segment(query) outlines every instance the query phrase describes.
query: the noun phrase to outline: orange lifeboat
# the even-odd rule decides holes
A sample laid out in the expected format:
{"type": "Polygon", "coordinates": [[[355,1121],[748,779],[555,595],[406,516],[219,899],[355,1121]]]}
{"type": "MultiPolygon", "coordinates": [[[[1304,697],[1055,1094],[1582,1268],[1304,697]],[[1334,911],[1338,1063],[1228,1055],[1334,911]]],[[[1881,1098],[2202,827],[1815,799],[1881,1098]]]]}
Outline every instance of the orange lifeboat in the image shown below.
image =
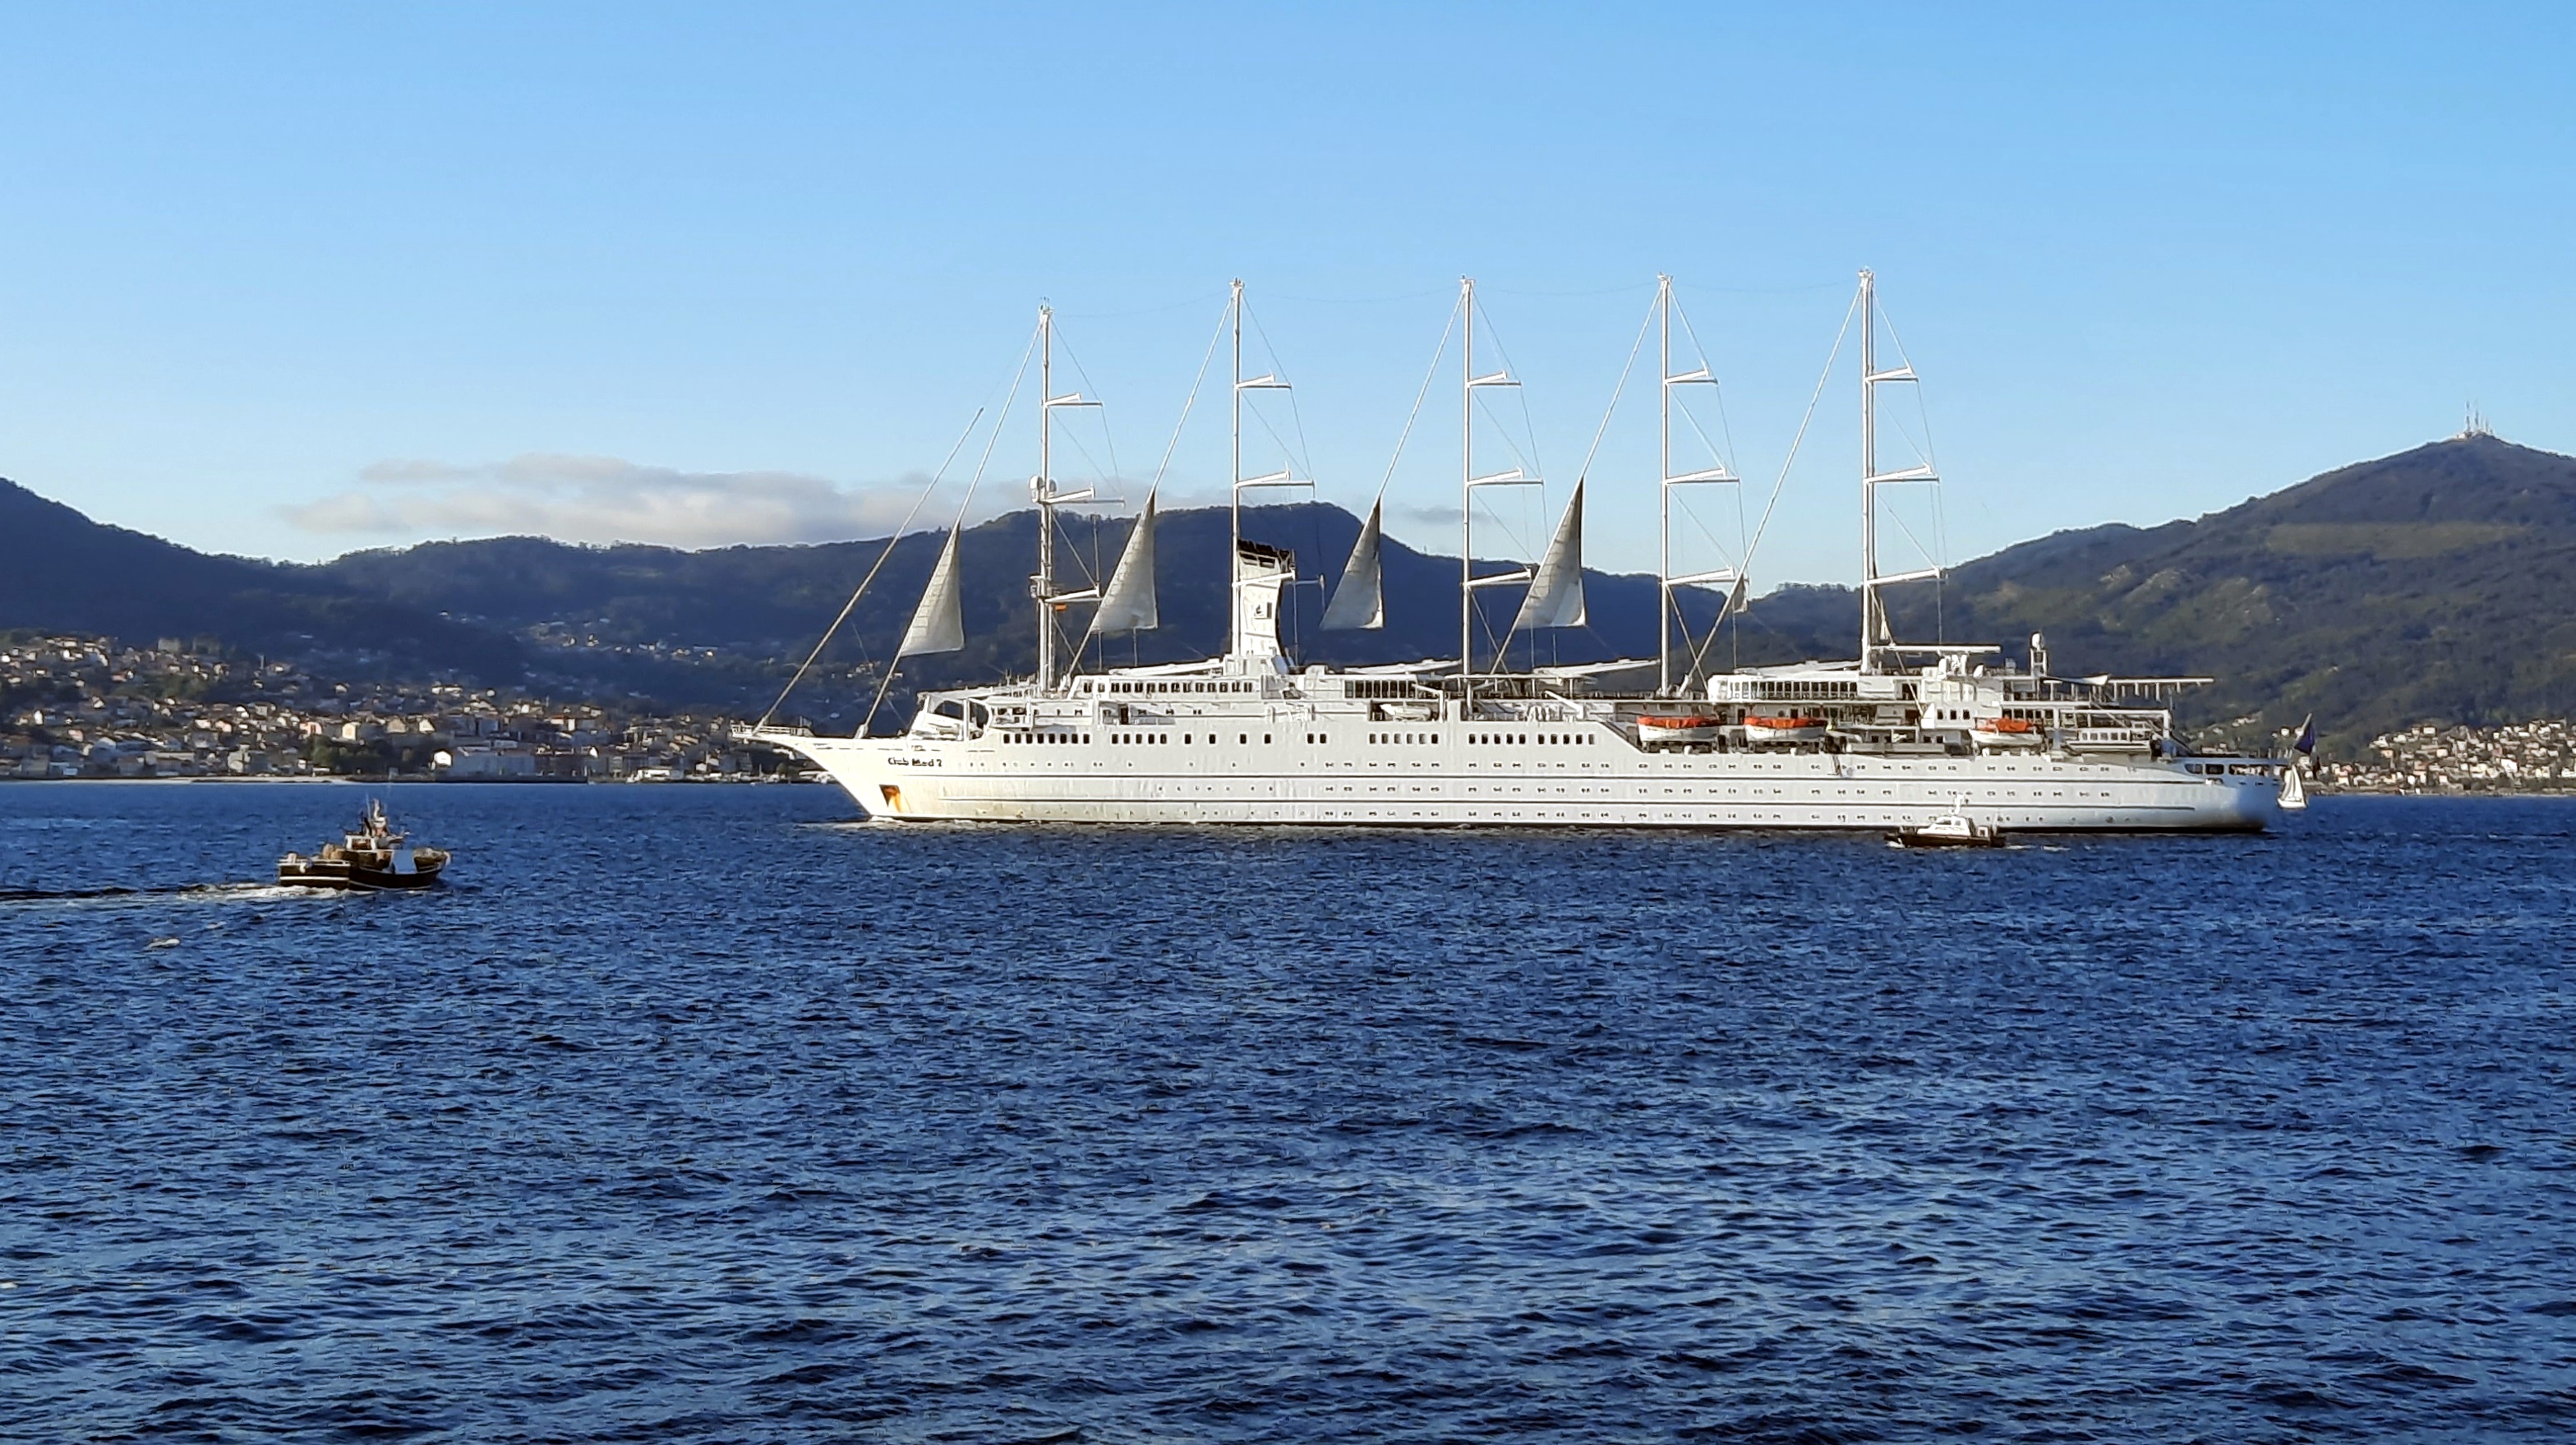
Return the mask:
{"type": "Polygon", "coordinates": [[[1639,742],[1648,748],[1713,743],[1719,738],[1723,725],[1722,718],[1702,715],[1670,716],[1641,715],[1636,720],[1639,742]]]}
{"type": "Polygon", "coordinates": [[[1823,718],[1800,716],[1779,717],[1748,715],[1742,723],[1747,741],[1756,744],[1777,744],[1822,740],[1829,730],[1829,723],[1823,718]]]}
{"type": "Polygon", "coordinates": [[[2039,746],[2047,740],[2039,725],[2027,719],[2012,717],[1996,717],[1977,720],[1975,727],[1978,743],[1989,748],[2010,748],[2039,746]]]}

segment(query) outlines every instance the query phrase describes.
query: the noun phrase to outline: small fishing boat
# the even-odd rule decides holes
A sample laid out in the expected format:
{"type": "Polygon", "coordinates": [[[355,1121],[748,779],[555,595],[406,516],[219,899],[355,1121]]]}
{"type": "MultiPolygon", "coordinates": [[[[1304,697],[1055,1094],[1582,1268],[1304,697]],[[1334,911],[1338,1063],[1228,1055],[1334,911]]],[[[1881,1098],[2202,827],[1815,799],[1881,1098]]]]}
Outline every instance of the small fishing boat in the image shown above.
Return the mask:
{"type": "Polygon", "coordinates": [[[340,842],[325,845],[312,856],[291,852],[279,859],[277,881],[281,885],[349,890],[417,889],[435,886],[450,855],[442,849],[410,846],[406,835],[394,829],[381,803],[371,798],[356,827],[346,832],[340,842]]]}
{"type": "Polygon", "coordinates": [[[1717,742],[1722,735],[1723,720],[1719,717],[1699,715],[1677,716],[1640,715],[1636,720],[1639,744],[1646,748],[1709,744],[1717,742]]]}
{"type": "Polygon", "coordinates": [[[1746,741],[1754,746],[1822,741],[1830,730],[1828,721],[1818,717],[1747,715],[1742,724],[1746,741]]]}
{"type": "Polygon", "coordinates": [[[1988,848],[2004,846],[2002,831],[1996,825],[1975,820],[1966,813],[1966,799],[1960,798],[1953,812],[1937,816],[1928,823],[1898,829],[1889,840],[1896,846],[1921,849],[1940,848],[1988,848]]]}

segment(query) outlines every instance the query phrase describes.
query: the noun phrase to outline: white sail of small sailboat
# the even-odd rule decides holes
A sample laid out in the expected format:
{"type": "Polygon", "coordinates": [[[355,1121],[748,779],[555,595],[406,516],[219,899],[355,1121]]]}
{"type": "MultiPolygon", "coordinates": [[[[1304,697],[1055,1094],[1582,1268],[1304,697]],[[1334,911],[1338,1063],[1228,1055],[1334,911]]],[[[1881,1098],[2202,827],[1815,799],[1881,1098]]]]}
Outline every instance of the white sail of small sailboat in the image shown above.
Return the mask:
{"type": "Polygon", "coordinates": [[[1587,613],[1582,576],[1583,483],[1579,481],[1529,587],[1512,627],[1513,632],[1536,628],[1575,628],[1585,625],[1587,613]]]}
{"type": "Polygon", "coordinates": [[[1093,635],[1154,629],[1160,626],[1155,574],[1155,530],[1157,515],[1157,496],[1150,492],[1102,596],[1089,628],[1093,635]]]}
{"type": "Polygon", "coordinates": [[[963,650],[964,640],[958,558],[961,520],[949,532],[924,593],[897,648],[896,657],[943,653],[963,650]]]}
{"type": "Polygon", "coordinates": [[[1380,560],[1382,498],[1373,504],[1320,622],[1324,630],[1367,630],[1383,628],[1385,619],[1380,560]]]}
{"type": "Polygon", "coordinates": [[[2311,713],[2304,721],[2283,766],[2278,804],[2284,810],[2304,810],[2309,804],[2302,773],[2305,760],[2313,754],[2316,740],[2313,718],[2311,713]]]}

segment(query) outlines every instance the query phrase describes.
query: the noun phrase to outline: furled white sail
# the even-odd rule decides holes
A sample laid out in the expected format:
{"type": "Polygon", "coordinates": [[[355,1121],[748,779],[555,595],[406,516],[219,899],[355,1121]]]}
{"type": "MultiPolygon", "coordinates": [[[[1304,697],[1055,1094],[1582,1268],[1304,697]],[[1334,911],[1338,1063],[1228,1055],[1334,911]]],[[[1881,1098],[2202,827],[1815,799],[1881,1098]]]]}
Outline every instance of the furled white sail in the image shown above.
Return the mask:
{"type": "Polygon", "coordinates": [[[960,651],[964,645],[960,586],[957,568],[961,519],[947,537],[922,598],[897,649],[897,657],[960,651]]]}
{"type": "Polygon", "coordinates": [[[1380,565],[1381,520],[1382,500],[1373,504],[1320,622],[1323,630],[1365,630],[1382,628],[1385,622],[1380,565]]]}
{"type": "Polygon", "coordinates": [[[1516,632],[1534,628],[1568,628],[1584,626],[1587,617],[1582,577],[1582,538],[1583,484],[1579,481],[1529,587],[1511,629],[1516,632]]]}
{"type": "Polygon", "coordinates": [[[1157,498],[1150,492],[1089,626],[1093,634],[1157,629],[1159,621],[1155,574],[1154,532],[1157,513],[1157,498]]]}

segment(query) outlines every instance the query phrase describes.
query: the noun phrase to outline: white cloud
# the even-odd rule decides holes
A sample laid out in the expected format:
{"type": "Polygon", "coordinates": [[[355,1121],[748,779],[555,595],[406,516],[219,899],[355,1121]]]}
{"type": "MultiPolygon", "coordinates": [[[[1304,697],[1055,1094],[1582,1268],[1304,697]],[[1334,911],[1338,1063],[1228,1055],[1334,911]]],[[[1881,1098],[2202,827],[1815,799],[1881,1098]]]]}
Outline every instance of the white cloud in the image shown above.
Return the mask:
{"type": "MultiPolygon", "coordinates": [[[[823,478],[788,472],[690,472],[604,457],[536,453],[478,466],[406,458],[380,461],[362,469],[360,487],[282,509],[289,522],[307,532],[405,537],[532,534],[579,542],[640,542],[688,548],[749,544],[831,541],[882,535],[902,521],[928,479],[919,475],[883,486],[845,487],[823,478]]],[[[916,528],[941,523],[955,506],[953,487],[947,502],[934,498],[913,521],[916,528]]],[[[977,501],[1006,507],[1015,499],[988,485],[977,501]]]]}

